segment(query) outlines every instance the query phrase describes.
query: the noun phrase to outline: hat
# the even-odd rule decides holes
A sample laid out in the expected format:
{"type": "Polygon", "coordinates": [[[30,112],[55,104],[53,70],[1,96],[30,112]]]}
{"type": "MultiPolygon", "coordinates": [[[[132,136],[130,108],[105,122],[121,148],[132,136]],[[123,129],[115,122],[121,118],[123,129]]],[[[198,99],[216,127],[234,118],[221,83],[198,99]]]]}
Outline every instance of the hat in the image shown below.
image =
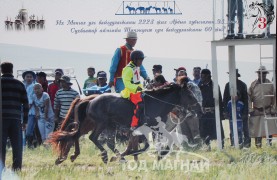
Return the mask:
{"type": "Polygon", "coordinates": [[[106,72],[102,71],[103,72],[99,72],[97,75],[98,80],[100,78],[107,78],[107,76],[106,72]]]}
{"type": "MultiPolygon", "coordinates": [[[[238,77],[242,76],[238,73],[238,69],[236,69],[236,73],[237,77],[238,77]]],[[[227,72],[228,74],[230,73],[228,72],[227,72]]]]}
{"type": "Polygon", "coordinates": [[[38,72],[40,73],[36,73],[36,76],[41,77],[46,77],[47,75],[47,74],[43,72],[38,72]]]}
{"type": "Polygon", "coordinates": [[[72,83],[70,81],[70,77],[69,77],[65,75],[63,75],[60,80],[60,81],[64,81],[68,84],[72,85],[72,83]]]}
{"type": "Polygon", "coordinates": [[[186,71],[186,68],[184,67],[180,67],[176,69],[173,70],[178,71],[182,70],[186,71]]]}
{"type": "Polygon", "coordinates": [[[35,72],[31,71],[26,71],[24,72],[23,72],[22,76],[23,80],[27,74],[31,74],[35,80],[36,75],[35,72]]]}
{"type": "Polygon", "coordinates": [[[261,65],[257,71],[256,72],[256,73],[260,73],[260,72],[268,74],[270,72],[266,70],[266,67],[261,65]]]}
{"type": "Polygon", "coordinates": [[[153,65],[153,69],[151,70],[157,70],[161,71],[162,69],[162,65],[153,65]]]}
{"type": "Polygon", "coordinates": [[[124,39],[137,39],[137,33],[132,31],[129,31],[124,39]]]}
{"type": "Polygon", "coordinates": [[[201,74],[211,75],[211,71],[208,69],[202,69],[201,74]]]}
{"type": "Polygon", "coordinates": [[[62,74],[60,75],[64,75],[64,74],[62,69],[57,69],[55,70],[55,74],[58,73],[62,74]]]}

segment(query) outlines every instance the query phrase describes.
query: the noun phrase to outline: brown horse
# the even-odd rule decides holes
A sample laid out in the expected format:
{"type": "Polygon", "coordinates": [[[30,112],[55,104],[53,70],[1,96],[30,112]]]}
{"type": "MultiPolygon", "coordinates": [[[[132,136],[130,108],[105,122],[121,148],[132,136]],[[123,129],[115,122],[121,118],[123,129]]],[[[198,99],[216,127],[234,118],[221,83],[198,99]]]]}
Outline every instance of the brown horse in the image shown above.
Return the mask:
{"type": "MultiPolygon", "coordinates": [[[[52,134],[52,135],[49,141],[57,149],[60,154],[56,162],[56,165],[64,161],[67,157],[69,150],[75,142],[75,152],[71,157],[71,161],[74,161],[80,152],[78,141],[78,138],[82,135],[92,130],[92,133],[89,137],[94,143],[102,152],[102,159],[106,164],[108,159],[107,152],[98,140],[98,136],[106,129],[114,131],[117,124],[126,127],[130,127],[134,106],[129,100],[121,98],[118,94],[104,94],[97,96],[93,96],[90,101],[82,100],[83,101],[77,100],[73,102],[68,114],[68,117],[74,108],[74,122],[69,123],[70,121],[64,121],[60,130],[52,134]]],[[[156,116],[164,117],[176,106],[182,107],[185,111],[190,106],[195,106],[197,111],[201,111],[201,107],[191,92],[187,88],[186,86],[182,86],[175,84],[171,84],[162,89],[149,91],[145,91],[144,94],[145,114],[149,117],[148,124],[150,126],[157,126],[156,116]]],[[[120,155],[118,151],[115,148],[114,139],[107,143],[107,144],[112,151],[118,155],[120,155]]],[[[143,153],[142,149],[137,151],[132,151],[132,154],[143,153]]],[[[131,153],[127,153],[124,155],[128,155],[131,153]]]]}

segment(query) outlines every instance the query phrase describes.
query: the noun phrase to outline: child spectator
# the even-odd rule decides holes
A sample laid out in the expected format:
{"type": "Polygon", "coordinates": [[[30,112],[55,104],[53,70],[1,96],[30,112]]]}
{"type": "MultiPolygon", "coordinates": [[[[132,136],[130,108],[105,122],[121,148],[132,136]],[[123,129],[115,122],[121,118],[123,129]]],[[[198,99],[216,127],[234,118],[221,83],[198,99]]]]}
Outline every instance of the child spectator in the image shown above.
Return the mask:
{"type": "Polygon", "coordinates": [[[50,98],[48,94],[49,93],[44,92],[42,87],[41,84],[37,83],[34,86],[34,90],[33,101],[35,106],[36,116],[36,117],[38,121],[38,127],[40,132],[41,138],[43,143],[47,140],[50,133],[53,132],[54,128],[54,113],[50,102],[50,98]]]}
{"type": "Polygon", "coordinates": [[[94,77],[95,72],[95,68],[94,67],[90,67],[87,69],[87,73],[89,77],[85,80],[84,84],[83,89],[89,88],[93,86],[97,85],[97,78],[94,77]]]}
{"type": "Polygon", "coordinates": [[[64,74],[62,69],[56,69],[55,72],[55,80],[50,84],[49,84],[48,88],[48,92],[50,99],[52,107],[53,109],[54,107],[54,101],[56,93],[61,87],[59,81],[59,80],[62,76],[64,74]]]}
{"type": "Polygon", "coordinates": [[[44,92],[47,92],[48,88],[48,82],[46,78],[47,74],[43,72],[40,72],[36,74],[37,78],[36,81],[41,84],[44,92]]]}
{"type": "MultiPolygon", "coordinates": [[[[242,147],[243,137],[243,127],[242,116],[244,108],[244,106],[243,102],[238,100],[239,98],[240,100],[240,95],[238,92],[236,98],[235,96],[236,104],[236,109],[237,123],[237,127],[239,143],[240,147],[242,147]]],[[[234,136],[233,129],[232,112],[232,107],[231,100],[230,100],[227,105],[228,115],[229,117],[230,133],[231,146],[235,145],[234,144],[234,136]]]]}

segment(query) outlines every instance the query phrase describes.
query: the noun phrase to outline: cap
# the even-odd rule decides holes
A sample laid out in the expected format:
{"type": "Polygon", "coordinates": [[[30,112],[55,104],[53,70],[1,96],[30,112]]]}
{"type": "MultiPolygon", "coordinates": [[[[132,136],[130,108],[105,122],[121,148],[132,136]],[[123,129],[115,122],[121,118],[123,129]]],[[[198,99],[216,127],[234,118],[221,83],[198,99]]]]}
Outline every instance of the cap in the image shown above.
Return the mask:
{"type": "Polygon", "coordinates": [[[62,75],[64,75],[63,70],[58,68],[58,69],[55,70],[55,74],[58,73],[62,75]]]}
{"type": "Polygon", "coordinates": [[[173,70],[178,71],[182,70],[186,71],[186,68],[184,67],[180,67],[176,69],[173,70]]]}
{"type": "Polygon", "coordinates": [[[68,84],[72,85],[72,83],[70,81],[70,77],[69,77],[65,75],[63,75],[60,80],[60,81],[64,81],[68,84]]]}
{"type": "Polygon", "coordinates": [[[204,74],[211,75],[211,71],[208,69],[202,69],[201,74],[204,74]]]}
{"type": "Polygon", "coordinates": [[[129,31],[124,39],[137,39],[137,33],[132,31],[129,31]]]}
{"type": "Polygon", "coordinates": [[[35,72],[31,71],[26,71],[24,72],[23,72],[22,76],[23,80],[27,74],[31,74],[35,80],[36,75],[35,72]]]}
{"type": "Polygon", "coordinates": [[[153,69],[151,70],[160,70],[161,72],[162,68],[162,65],[153,65],[153,69]]]}
{"type": "Polygon", "coordinates": [[[260,73],[260,72],[268,74],[270,72],[268,71],[267,71],[265,66],[261,65],[257,71],[256,72],[256,73],[260,73]]]}
{"type": "Polygon", "coordinates": [[[97,75],[97,77],[98,79],[103,78],[107,78],[107,76],[106,72],[102,71],[103,72],[99,72],[97,75]]]}

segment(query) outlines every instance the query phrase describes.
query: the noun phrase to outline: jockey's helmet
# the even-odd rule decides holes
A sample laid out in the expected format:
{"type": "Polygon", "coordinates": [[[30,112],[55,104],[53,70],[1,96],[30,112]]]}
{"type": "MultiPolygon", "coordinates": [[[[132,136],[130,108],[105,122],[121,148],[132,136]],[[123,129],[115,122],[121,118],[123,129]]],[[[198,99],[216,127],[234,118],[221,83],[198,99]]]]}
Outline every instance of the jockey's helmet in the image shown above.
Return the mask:
{"type": "Polygon", "coordinates": [[[143,52],[139,50],[134,50],[133,52],[132,50],[130,57],[132,61],[136,60],[141,59],[143,60],[145,57],[143,52]]]}

